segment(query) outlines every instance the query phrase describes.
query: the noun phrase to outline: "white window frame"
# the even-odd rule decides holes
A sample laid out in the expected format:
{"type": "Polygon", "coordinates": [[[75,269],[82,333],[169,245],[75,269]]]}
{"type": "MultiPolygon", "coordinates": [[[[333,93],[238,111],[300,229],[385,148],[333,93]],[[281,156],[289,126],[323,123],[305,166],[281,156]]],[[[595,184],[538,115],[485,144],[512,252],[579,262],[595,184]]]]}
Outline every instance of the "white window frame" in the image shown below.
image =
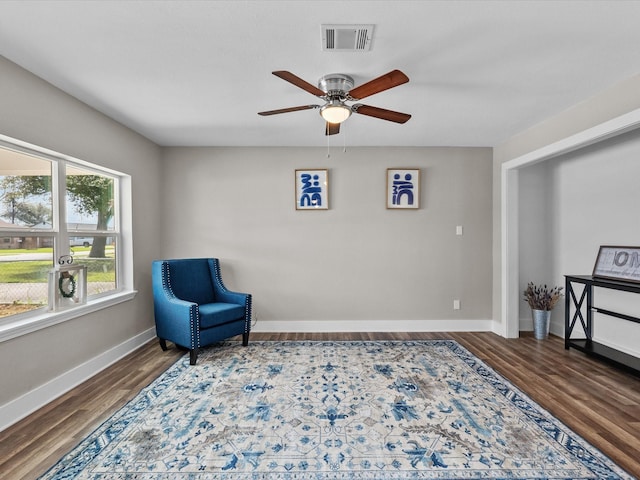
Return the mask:
{"type": "MultiPolygon", "coordinates": [[[[116,281],[117,289],[89,297],[85,304],[58,311],[48,311],[46,307],[6,317],[0,319],[0,342],[5,341],[106,308],[133,299],[137,293],[133,283],[132,198],[130,175],[107,168],[0,134],[0,147],[43,159],[52,162],[53,229],[49,230],[35,230],[32,232],[55,236],[62,249],[56,251],[64,254],[65,247],[68,253],[69,247],[68,236],[74,236],[75,232],[68,232],[65,219],[66,211],[59,203],[60,186],[59,175],[64,179],[66,165],[72,165],[116,178],[117,187],[114,191],[114,200],[119,206],[114,213],[116,225],[115,232],[100,232],[116,237],[118,248],[116,259],[116,281]]],[[[8,229],[0,229],[0,236],[15,236],[15,232],[8,229]]]]}

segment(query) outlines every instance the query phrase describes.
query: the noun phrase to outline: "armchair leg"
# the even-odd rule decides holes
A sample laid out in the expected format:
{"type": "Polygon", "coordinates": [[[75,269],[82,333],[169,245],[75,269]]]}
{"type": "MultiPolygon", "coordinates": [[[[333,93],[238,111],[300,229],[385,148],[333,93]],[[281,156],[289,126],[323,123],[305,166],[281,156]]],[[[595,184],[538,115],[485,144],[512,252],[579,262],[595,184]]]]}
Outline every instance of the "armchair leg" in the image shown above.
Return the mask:
{"type": "Polygon", "coordinates": [[[163,351],[167,351],[167,347],[166,340],[161,338],[160,337],[159,342],[160,346],[163,351]]]}
{"type": "Polygon", "coordinates": [[[196,363],[198,354],[197,349],[193,349],[191,350],[190,351],[190,365],[195,365],[196,363]]]}
{"type": "Polygon", "coordinates": [[[242,344],[243,346],[247,346],[249,341],[249,333],[244,333],[243,336],[242,344]]]}

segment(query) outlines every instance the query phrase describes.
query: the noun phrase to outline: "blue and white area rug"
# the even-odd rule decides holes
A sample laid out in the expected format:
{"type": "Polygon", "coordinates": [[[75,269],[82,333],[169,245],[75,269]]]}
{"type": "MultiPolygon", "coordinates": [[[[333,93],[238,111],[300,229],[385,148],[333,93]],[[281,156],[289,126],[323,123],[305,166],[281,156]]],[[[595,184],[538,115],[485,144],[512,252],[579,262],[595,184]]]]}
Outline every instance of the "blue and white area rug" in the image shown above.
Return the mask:
{"type": "Polygon", "coordinates": [[[189,366],[188,356],[180,360],[48,471],[42,479],[234,480],[281,479],[301,480],[348,479],[376,480],[413,479],[627,479],[633,478],[550,415],[502,377],[454,341],[319,342],[252,342],[245,349],[235,341],[217,345],[200,354],[197,366],[189,366]]]}

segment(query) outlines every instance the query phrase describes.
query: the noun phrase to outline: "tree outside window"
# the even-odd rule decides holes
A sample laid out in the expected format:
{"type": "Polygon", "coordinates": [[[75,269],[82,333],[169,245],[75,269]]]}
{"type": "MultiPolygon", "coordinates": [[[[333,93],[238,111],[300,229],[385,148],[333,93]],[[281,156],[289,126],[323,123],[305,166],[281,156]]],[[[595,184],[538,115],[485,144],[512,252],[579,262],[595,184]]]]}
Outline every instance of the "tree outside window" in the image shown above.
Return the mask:
{"type": "Polygon", "coordinates": [[[73,163],[65,161],[64,176],[56,187],[53,183],[52,169],[57,167],[57,162],[0,148],[0,318],[48,305],[48,272],[57,264],[56,259],[69,254],[74,262],[86,265],[88,296],[105,293],[116,289],[116,250],[118,235],[116,224],[116,197],[117,178],[73,163]],[[65,223],[56,222],[55,218],[67,218],[65,223]],[[64,193],[56,199],[56,192],[64,193]]]}

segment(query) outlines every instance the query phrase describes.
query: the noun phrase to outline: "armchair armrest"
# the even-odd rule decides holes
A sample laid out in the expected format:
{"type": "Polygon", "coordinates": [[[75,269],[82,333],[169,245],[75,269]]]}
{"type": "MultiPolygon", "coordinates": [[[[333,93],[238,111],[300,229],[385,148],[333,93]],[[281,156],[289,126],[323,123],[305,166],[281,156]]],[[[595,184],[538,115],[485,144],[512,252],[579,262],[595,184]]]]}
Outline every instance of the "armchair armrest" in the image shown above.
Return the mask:
{"type": "Polygon", "coordinates": [[[188,319],[194,306],[197,310],[198,305],[192,302],[179,299],[176,297],[165,296],[155,300],[154,303],[155,312],[160,321],[170,318],[172,322],[178,322],[183,319],[188,319]]]}
{"type": "Polygon", "coordinates": [[[153,291],[155,324],[158,337],[170,339],[181,346],[191,349],[199,347],[199,308],[196,303],[180,299],[175,296],[163,274],[162,269],[167,267],[158,261],[153,263],[152,268],[154,272],[152,285],[153,291]]]}
{"type": "Polygon", "coordinates": [[[220,290],[216,291],[216,296],[217,300],[225,303],[229,303],[243,305],[246,303],[249,294],[237,292],[230,291],[225,289],[226,290],[220,290]]]}
{"type": "Polygon", "coordinates": [[[166,296],[154,301],[156,332],[158,337],[171,339],[174,343],[190,349],[193,349],[199,346],[199,308],[197,304],[173,297],[166,297],[166,296]]]}
{"type": "Polygon", "coordinates": [[[247,319],[250,320],[251,312],[251,295],[246,293],[236,292],[228,290],[224,284],[220,271],[219,260],[215,258],[208,259],[211,276],[213,281],[213,285],[217,301],[242,305],[246,306],[247,319]]]}

